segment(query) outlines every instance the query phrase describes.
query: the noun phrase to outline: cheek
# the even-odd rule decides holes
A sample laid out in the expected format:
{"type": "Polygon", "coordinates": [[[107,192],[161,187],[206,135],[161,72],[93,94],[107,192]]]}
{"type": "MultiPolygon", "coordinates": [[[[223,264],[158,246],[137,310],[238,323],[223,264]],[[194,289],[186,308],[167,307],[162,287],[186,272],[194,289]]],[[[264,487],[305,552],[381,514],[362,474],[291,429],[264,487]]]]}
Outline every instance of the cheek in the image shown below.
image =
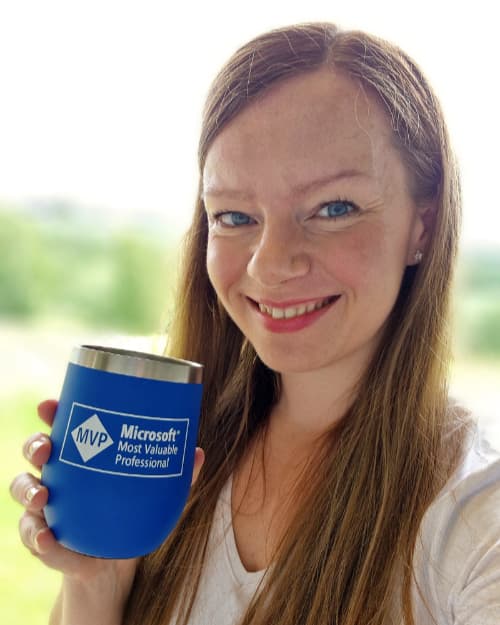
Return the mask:
{"type": "Polygon", "coordinates": [[[366,228],[359,228],[349,232],[339,233],[337,240],[331,247],[330,254],[330,263],[337,277],[346,287],[354,289],[373,287],[380,277],[382,267],[386,265],[386,254],[382,229],[366,228]]]}
{"type": "Polygon", "coordinates": [[[233,246],[230,241],[213,240],[209,237],[207,248],[206,264],[209,277],[213,287],[221,300],[226,302],[228,289],[238,280],[244,270],[244,264],[241,259],[240,255],[236,254],[233,246]]]}

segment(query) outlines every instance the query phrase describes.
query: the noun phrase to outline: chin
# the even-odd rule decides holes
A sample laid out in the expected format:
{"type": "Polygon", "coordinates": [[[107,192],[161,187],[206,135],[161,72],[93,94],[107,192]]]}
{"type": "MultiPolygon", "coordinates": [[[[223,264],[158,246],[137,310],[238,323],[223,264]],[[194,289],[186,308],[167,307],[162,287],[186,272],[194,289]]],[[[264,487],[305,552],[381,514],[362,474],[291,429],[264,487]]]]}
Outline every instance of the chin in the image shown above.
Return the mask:
{"type": "Polygon", "coordinates": [[[305,373],[323,368],[328,365],[322,360],[315,358],[306,358],[301,354],[292,354],[289,352],[285,354],[269,354],[269,352],[256,350],[261,361],[270,369],[277,373],[282,374],[292,373],[296,374],[301,373],[305,373]]]}

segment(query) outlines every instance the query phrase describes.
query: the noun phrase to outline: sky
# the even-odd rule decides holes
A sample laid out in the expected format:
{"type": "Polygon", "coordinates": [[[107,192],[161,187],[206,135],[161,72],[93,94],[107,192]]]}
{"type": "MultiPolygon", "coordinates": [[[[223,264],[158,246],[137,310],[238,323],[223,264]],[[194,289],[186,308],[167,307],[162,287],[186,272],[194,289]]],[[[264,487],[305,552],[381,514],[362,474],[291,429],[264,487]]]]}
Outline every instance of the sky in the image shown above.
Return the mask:
{"type": "Polygon", "coordinates": [[[0,203],[47,199],[70,200],[110,214],[117,222],[139,213],[160,215],[173,231],[183,231],[189,221],[196,191],[196,151],[203,101],[209,85],[222,63],[244,42],[266,30],[295,22],[329,20],[347,28],[361,28],[395,42],[413,56],[429,78],[442,103],[462,172],[464,199],[464,244],[500,247],[500,203],[494,185],[498,183],[498,151],[500,147],[497,27],[494,4],[483,0],[461,4],[450,1],[334,0],[229,2],[222,0],[209,2],[134,0],[0,0],[0,203]]]}

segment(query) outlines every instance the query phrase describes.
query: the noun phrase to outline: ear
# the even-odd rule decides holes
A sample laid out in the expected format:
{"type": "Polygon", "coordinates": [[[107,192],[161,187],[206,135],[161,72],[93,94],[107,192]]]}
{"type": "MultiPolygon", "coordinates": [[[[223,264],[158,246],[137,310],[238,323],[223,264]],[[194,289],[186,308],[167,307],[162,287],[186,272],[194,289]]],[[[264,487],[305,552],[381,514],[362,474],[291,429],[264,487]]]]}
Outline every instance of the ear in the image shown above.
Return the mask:
{"type": "Polygon", "coordinates": [[[425,255],[430,238],[434,225],[437,208],[434,202],[421,205],[416,207],[411,228],[409,242],[407,260],[407,265],[415,265],[419,263],[423,255],[425,255]]]}

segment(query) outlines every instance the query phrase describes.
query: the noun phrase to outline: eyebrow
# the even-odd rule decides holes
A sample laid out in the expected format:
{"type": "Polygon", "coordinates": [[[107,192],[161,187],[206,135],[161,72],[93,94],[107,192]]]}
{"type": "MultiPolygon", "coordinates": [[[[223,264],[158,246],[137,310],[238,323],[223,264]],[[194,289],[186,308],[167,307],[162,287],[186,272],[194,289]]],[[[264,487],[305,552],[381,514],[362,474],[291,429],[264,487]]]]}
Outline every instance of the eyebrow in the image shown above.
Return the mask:
{"type": "MultiPolygon", "coordinates": [[[[332,183],[346,178],[363,177],[369,177],[367,173],[354,169],[347,169],[333,174],[329,174],[305,183],[297,185],[292,188],[292,192],[300,196],[332,183]]],[[[225,197],[233,199],[248,200],[254,200],[254,194],[249,191],[219,187],[216,185],[210,185],[201,192],[201,197],[207,196],[214,197],[225,197]]]]}

